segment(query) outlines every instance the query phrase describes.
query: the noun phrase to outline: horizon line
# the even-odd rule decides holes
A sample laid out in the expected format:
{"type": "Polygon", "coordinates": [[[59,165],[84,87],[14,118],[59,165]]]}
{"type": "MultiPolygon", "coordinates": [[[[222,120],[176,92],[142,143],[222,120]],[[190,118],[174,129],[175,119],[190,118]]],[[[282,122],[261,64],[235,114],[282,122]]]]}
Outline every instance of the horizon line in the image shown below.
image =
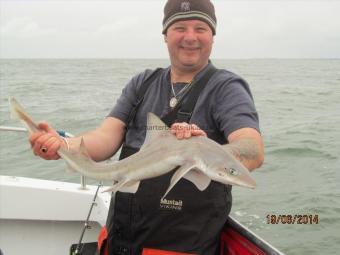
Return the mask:
{"type": "MultiPolygon", "coordinates": [[[[100,60],[98,59],[105,60],[168,60],[169,62],[169,58],[139,58],[141,57],[134,58],[128,57],[124,58],[120,57],[9,57],[4,57],[4,58],[0,56],[0,60],[100,60]]],[[[340,57],[331,57],[333,58],[327,57],[255,57],[251,58],[211,58],[211,60],[340,60],[340,57]]]]}

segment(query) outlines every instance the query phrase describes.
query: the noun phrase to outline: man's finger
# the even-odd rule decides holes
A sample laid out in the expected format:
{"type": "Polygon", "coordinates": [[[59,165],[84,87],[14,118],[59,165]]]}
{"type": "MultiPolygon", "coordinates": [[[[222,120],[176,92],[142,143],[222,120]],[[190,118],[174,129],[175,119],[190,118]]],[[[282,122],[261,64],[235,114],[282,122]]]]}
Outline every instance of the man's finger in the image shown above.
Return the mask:
{"type": "Polygon", "coordinates": [[[192,135],[192,131],[189,127],[188,129],[184,130],[184,138],[186,138],[186,139],[191,137],[192,135]]]}
{"type": "Polygon", "coordinates": [[[38,127],[39,129],[48,133],[50,133],[57,134],[56,130],[55,130],[51,127],[50,127],[48,123],[44,122],[40,122],[38,125],[38,127]]]}
{"type": "Polygon", "coordinates": [[[57,152],[60,147],[60,140],[56,138],[55,139],[51,139],[47,142],[49,142],[47,146],[48,146],[48,150],[46,154],[44,155],[50,159],[57,159],[59,158],[59,154],[58,156],[57,152]]]}
{"type": "Polygon", "coordinates": [[[46,133],[38,137],[35,141],[32,148],[35,155],[41,155],[41,150],[44,146],[48,151],[48,146],[47,148],[45,144],[52,136],[52,134],[46,133]]]}
{"type": "Polygon", "coordinates": [[[193,135],[198,136],[207,136],[207,134],[202,130],[193,130],[192,133],[193,135]]]}
{"type": "Polygon", "coordinates": [[[175,135],[176,135],[176,138],[180,140],[183,139],[184,135],[184,132],[182,130],[178,130],[175,135]]]}
{"type": "Polygon", "coordinates": [[[35,132],[31,134],[30,134],[29,138],[29,142],[30,142],[32,149],[37,139],[45,133],[41,132],[35,132]]]}
{"type": "Polygon", "coordinates": [[[197,125],[193,124],[191,125],[192,127],[192,135],[199,136],[207,136],[206,132],[199,128],[197,125]]]}

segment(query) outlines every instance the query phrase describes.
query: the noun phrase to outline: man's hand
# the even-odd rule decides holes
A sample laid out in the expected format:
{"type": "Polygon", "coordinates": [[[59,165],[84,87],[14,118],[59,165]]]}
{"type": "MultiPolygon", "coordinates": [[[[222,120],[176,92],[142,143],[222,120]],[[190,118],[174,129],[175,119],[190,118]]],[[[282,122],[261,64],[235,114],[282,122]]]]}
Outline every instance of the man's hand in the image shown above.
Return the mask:
{"type": "Polygon", "coordinates": [[[40,131],[31,134],[29,138],[29,141],[31,145],[33,152],[36,156],[39,156],[47,160],[55,160],[60,158],[60,157],[57,153],[57,152],[61,146],[66,146],[65,141],[61,138],[57,132],[46,123],[42,122],[44,123],[39,123],[38,127],[39,127],[40,131]]]}
{"type": "Polygon", "coordinates": [[[194,124],[190,124],[183,122],[181,123],[174,123],[171,127],[170,129],[171,133],[175,135],[179,140],[183,139],[187,139],[193,136],[207,136],[207,134],[196,125],[194,124]]]}

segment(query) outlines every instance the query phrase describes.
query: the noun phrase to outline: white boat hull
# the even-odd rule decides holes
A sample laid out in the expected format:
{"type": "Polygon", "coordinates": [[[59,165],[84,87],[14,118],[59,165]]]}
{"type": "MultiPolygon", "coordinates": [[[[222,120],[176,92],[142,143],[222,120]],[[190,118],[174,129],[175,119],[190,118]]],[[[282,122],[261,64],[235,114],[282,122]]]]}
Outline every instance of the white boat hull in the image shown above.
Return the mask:
{"type": "MultiPolygon", "coordinates": [[[[86,190],[80,189],[78,184],[41,180],[18,177],[0,176],[0,248],[4,255],[19,254],[54,254],[52,255],[69,254],[70,245],[79,241],[80,235],[97,187],[88,185],[86,190]]],[[[95,242],[101,226],[105,224],[110,201],[110,195],[106,193],[99,193],[90,218],[90,223],[91,229],[86,231],[83,242],[95,242]]]]}
{"type": "MultiPolygon", "coordinates": [[[[80,188],[79,184],[34,179],[18,177],[0,176],[0,248],[4,255],[29,254],[42,255],[54,255],[69,254],[71,244],[78,243],[81,233],[97,188],[96,186],[87,186],[86,190],[80,188]]],[[[253,252],[248,254],[283,254],[272,246],[235,220],[230,217],[225,226],[224,234],[234,243],[227,243],[228,254],[244,255],[241,253],[237,253],[237,246],[253,252]],[[254,249],[259,250],[259,253],[254,253],[254,249]]],[[[90,223],[91,229],[87,230],[82,242],[95,242],[101,227],[105,224],[111,198],[110,194],[99,192],[90,219],[90,223]]]]}
{"type": "MultiPolygon", "coordinates": [[[[6,220],[0,219],[0,245],[1,249],[5,255],[26,254],[56,255],[69,254],[69,250],[72,243],[76,243],[78,242],[83,223],[79,221],[52,221],[40,220],[42,221],[34,220],[6,220]]],[[[83,241],[86,242],[95,242],[100,229],[100,225],[94,222],[90,224],[92,228],[86,232],[83,241]]]]}

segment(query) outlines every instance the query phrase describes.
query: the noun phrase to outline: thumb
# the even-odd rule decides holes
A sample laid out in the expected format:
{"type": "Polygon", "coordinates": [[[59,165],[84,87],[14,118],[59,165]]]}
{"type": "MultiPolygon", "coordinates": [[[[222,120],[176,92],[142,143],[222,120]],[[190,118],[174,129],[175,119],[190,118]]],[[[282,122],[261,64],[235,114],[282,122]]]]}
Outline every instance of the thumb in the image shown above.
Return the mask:
{"type": "Polygon", "coordinates": [[[56,130],[55,130],[46,122],[42,122],[38,124],[38,128],[42,131],[44,131],[48,133],[50,133],[57,134],[56,130]]]}

